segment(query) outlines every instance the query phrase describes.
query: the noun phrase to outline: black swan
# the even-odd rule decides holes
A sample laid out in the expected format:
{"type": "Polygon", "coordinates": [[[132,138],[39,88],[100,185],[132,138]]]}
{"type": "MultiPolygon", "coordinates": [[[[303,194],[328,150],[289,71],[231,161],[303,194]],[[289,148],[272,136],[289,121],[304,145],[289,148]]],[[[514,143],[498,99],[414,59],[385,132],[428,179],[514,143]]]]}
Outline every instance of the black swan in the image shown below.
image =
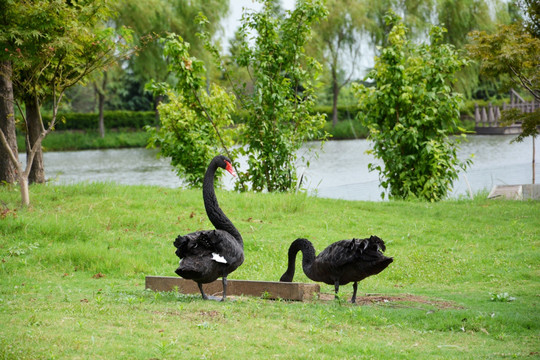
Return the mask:
{"type": "Polygon", "coordinates": [[[222,276],[223,294],[221,301],[226,300],[227,276],[241,265],[244,260],[243,240],[238,230],[223,212],[219,206],[214,189],[214,178],[217,168],[220,167],[235,175],[230,159],[222,155],[213,158],[206,172],[203,183],[203,199],[208,218],[217,230],[204,230],[178,236],[173,244],[177,249],[175,253],[181,259],[178,267],[175,272],[183,278],[196,281],[204,300],[210,298],[204,293],[202,284],[212,282],[222,276]]]}
{"type": "Polygon", "coordinates": [[[369,238],[363,239],[341,240],[330,245],[316,257],[315,249],[309,240],[300,238],[292,242],[289,248],[288,257],[288,266],[287,270],[280,279],[281,282],[292,282],[294,276],[296,255],[298,251],[302,251],[303,257],[302,265],[304,272],[309,279],[335,286],[335,295],[337,299],[339,287],[353,281],[353,294],[351,302],[355,304],[357,291],[357,283],[369,276],[378,274],[393,262],[393,258],[384,256],[382,252],[386,250],[383,240],[376,236],[372,236],[369,238]]]}

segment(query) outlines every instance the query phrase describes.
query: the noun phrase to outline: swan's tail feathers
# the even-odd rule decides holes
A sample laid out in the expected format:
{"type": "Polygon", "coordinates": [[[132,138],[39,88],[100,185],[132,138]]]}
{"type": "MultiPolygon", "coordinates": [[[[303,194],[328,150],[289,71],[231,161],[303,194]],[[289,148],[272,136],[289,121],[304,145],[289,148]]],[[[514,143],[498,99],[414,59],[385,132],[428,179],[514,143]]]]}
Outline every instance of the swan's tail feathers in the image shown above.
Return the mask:
{"type": "Polygon", "coordinates": [[[386,247],[384,241],[380,238],[377,236],[371,235],[369,239],[369,241],[370,243],[378,245],[378,246],[382,252],[386,251],[386,247]]]}
{"type": "Polygon", "coordinates": [[[173,244],[177,249],[175,253],[179,258],[183,259],[188,251],[189,251],[190,247],[190,238],[187,236],[183,236],[179,235],[175,240],[173,244]]]}

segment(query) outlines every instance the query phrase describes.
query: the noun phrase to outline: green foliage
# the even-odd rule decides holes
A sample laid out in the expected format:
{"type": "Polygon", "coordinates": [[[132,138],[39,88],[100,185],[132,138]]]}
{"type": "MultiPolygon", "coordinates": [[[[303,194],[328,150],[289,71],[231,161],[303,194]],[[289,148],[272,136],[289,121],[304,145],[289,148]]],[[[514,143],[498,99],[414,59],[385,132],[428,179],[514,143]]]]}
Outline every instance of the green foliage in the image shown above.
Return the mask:
{"type": "MultiPolygon", "coordinates": [[[[325,8],[320,1],[308,1],[297,3],[297,8],[283,19],[274,14],[272,1],[266,1],[261,13],[249,13],[244,15],[238,43],[236,63],[248,69],[254,83],[254,91],[248,92],[246,83],[234,84],[234,90],[245,115],[243,126],[238,126],[236,136],[243,144],[237,151],[247,156],[248,168],[246,172],[238,172],[239,179],[238,188],[245,191],[249,185],[256,191],[289,191],[296,187],[296,152],[306,140],[323,138],[324,115],[309,113],[314,105],[314,77],[321,66],[313,59],[305,56],[303,48],[309,37],[311,24],[325,15],[325,8]],[[250,36],[257,34],[251,44],[250,36]]],[[[170,36],[165,43],[165,55],[171,59],[169,69],[178,80],[175,90],[179,94],[173,101],[182,114],[184,124],[180,125],[181,120],[164,120],[162,130],[153,132],[154,145],[161,145],[161,152],[173,158],[173,165],[180,169],[179,174],[188,175],[190,184],[195,185],[204,175],[203,170],[211,157],[220,151],[226,151],[233,144],[224,129],[232,124],[231,113],[234,113],[236,97],[227,93],[214,83],[207,92],[207,71],[202,61],[191,56],[188,44],[179,37],[170,36]]],[[[224,68],[218,51],[207,32],[198,34],[215,61],[232,83],[231,74],[224,68]]],[[[165,84],[157,84],[153,89],[162,92],[169,87],[165,84]]],[[[202,14],[197,21],[203,25],[209,22],[202,14]]]]}
{"type": "Polygon", "coordinates": [[[326,16],[326,10],[321,1],[299,1],[295,10],[291,11],[284,17],[279,17],[273,10],[273,1],[264,1],[262,11],[257,13],[253,12],[244,14],[236,46],[237,57],[235,61],[239,66],[247,68],[253,82],[253,92],[247,92],[245,83],[235,86],[241,105],[250,115],[246,120],[241,137],[247,146],[239,150],[248,157],[248,170],[241,175],[249,182],[253,191],[290,191],[296,187],[296,152],[305,140],[320,138],[325,121],[323,115],[310,113],[310,109],[314,106],[314,79],[320,70],[320,63],[304,54],[304,47],[310,36],[311,24],[326,16]]]}
{"type": "MultiPolygon", "coordinates": [[[[501,25],[495,33],[489,34],[485,32],[471,32],[470,37],[470,43],[467,47],[471,56],[480,61],[482,71],[488,76],[506,78],[513,84],[518,86],[527,91],[538,101],[540,101],[540,38],[531,33],[532,29],[518,24],[501,25]]],[[[536,126],[540,126],[540,110],[529,113],[524,113],[514,110],[503,111],[503,122],[507,123],[522,122],[523,132],[515,140],[520,141],[529,136],[535,137],[539,134],[536,126]]]]}
{"type": "Polygon", "coordinates": [[[22,97],[30,95],[52,99],[56,107],[65,89],[83,80],[93,71],[103,69],[118,61],[123,60],[133,54],[135,49],[131,47],[132,33],[128,28],[115,29],[105,26],[105,22],[112,16],[112,10],[106,0],[88,2],[44,1],[22,2],[9,0],[0,32],[0,45],[3,50],[0,58],[12,60],[13,66],[13,81],[16,94],[22,97]]]}
{"type": "Polygon", "coordinates": [[[388,46],[382,49],[381,54],[376,60],[375,67],[366,77],[375,80],[376,87],[367,88],[362,85],[358,86],[360,118],[370,131],[369,137],[373,142],[373,154],[384,162],[384,166],[369,163],[370,170],[377,170],[380,175],[382,187],[387,190],[390,198],[397,199],[419,198],[431,201],[441,200],[446,196],[458,174],[458,168],[464,169],[469,162],[461,163],[457,157],[457,140],[450,141],[449,136],[458,130],[460,100],[460,95],[452,91],[451,87],[455,72],[468,62],[458,55],[452,46],[441,42],[444,30],[434,26],[430,33],[430,44],[415,45],[407,40],[407,29],[395,14],[389,13],[386,20],[393,27],[388,36],[388,46]]]}
{"type": "Polygon", "coordinates": [[[517,24],[511,25],[500,25],[495,33],[489,34],[485,32],[475,31],[470,34],[470,43],[467,48],[471,57],[481,62],[481,69],[487,76],[497,77],[506,74],[513,84],[522,87],[533,95],[536,99],[540,99],[540,72],[537,70],[540,65],[540,38],[533,36],[521,26],[517,24]]]}
{"type": "Polygon", "coordinates": [[[512,141],[520,142],[531,135],[534,139],[539,134],[538,129],[540,126],[540,108],[532,112],[523,112],[518,109],[509,109],[502,112],[501,123],[509,125],[515,123],[521,123],[522,132],[514,139],[512,141]]]}
{"type": "Polygon", "coordinates": [[[232,123],[231,114],[235,110],[234,96],[229,95],[224,89],[212,83],[209,92],[206,91],[206,69],[201,61],[191,57],[189,53],[189,45],[180,37],[171,34],[164,42],[164,54],[172,59],[168,70],[174,73],[178,80],[175,88],[176,92],[166,83],[154,84],[154,88],[162,92],[165,88],[170,102],[160,104],[160,127],[146,127],[151,135],[149,146],[160,148],[160,155],[169,157],[179,176],[186,180],[188,185],[194,187],[200,187],[209,162],[217,154],[227,150],[233,144],[230,127],[232,123]]]}
{"type": "MultiPolygon", "coordinates": [[[[117,1],[115,4],[118,14],[116,21],[133,29],[137,41],[144,41],[149,34],[156,34],[160,37],[172,33],[178,34],[187,42],[191,44],[191,50],[195,56],[201,57],[205,56],[203,45],[197,38],[198,24],[194,20],[199,12],[203,12],[212,21],[206,29],[213,35],[219,30],[220,22],[228,12],[229,0],[149,0],[147,1],[117,1]]],[[[143,84],[151,80],[173,84],[175,79],[168,71],[170,59],[163,56],[163,44],[156,40],[147,44],[137,57],[133,58],[129,69],[133,71],[132,75],[143,84]]]]}
{"type": "MultiPolygon", "coordinates": [[[[353,72],[361,58],[361,42],[358,40],[362,35],[369,20],[366,17],[366,8],[367,2],[363,1],[349,0],[327,0],[325,4],[328,9],[328,14],[327,18],[314,26],[316,48],[323,60],[326,69],[330,78],[330,90],[332,97],[332,104],[337,107],[339,95],[343,87],[349,83],[352,79],[353,72]]],[[[332,112],[330,118],[335,126],[337,125],[338,117],[337,110],[332,112]]]]}

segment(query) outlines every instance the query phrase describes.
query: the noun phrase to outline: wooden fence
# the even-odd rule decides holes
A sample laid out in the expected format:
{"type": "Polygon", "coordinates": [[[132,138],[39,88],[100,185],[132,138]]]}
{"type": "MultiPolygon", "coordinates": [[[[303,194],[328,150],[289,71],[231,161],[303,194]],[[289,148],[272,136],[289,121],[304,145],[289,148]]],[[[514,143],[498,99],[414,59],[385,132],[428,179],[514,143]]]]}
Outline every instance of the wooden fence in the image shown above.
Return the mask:
{"type": "Polygon", "coordinates": [[[535,101],[534,99],[530,102],[525,101],[519,94],[512,89],[510,92],[510,103],[504,103],[502,107],[494,106],[490,104],[486,107],[479,107],[476,103],[475,108],[475,130],[477,134],[519,134],[521,131],[521,123],[515,123],[509,126],[502,126],[499,122],[501,115],[501,111],[514,108],[521,110],[523,112],[532,112],[539,108],[540,108],[540,103],[535,101]]]}

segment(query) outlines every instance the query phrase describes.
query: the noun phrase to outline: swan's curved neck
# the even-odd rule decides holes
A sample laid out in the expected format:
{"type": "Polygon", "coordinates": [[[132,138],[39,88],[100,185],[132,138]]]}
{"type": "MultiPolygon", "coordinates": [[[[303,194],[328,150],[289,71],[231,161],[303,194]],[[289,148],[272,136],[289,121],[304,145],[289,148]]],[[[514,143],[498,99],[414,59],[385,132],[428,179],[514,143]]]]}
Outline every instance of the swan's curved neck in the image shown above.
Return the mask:
{"type": "Polygon", "coordinates": [[[295,268],[296,256],[299,251],[303,252],[302,253],[302,267],[304,272],[308,278],[313,279],[312,266],[315,260],[315,250],[311,242],[307,239],[299,238],[294,241],[289,248],[288,257],[288,265],[287,270],[283,276],[284,280],[289,278],[291,282],[295,272],[295,268]]]}
{"type": "Polygon", "coordinates": [[[214,179],[217,168],[217,161],[213,160],[210,164],[205,175],[203,183],[203,198],[206,211],[209,219],[216,229],[225,231],[231,234],[239,243],[243,245],[243,240],[239,232],[230,220],[224,213],[219,206],[215,193],[214,186],[214,179]]]}

